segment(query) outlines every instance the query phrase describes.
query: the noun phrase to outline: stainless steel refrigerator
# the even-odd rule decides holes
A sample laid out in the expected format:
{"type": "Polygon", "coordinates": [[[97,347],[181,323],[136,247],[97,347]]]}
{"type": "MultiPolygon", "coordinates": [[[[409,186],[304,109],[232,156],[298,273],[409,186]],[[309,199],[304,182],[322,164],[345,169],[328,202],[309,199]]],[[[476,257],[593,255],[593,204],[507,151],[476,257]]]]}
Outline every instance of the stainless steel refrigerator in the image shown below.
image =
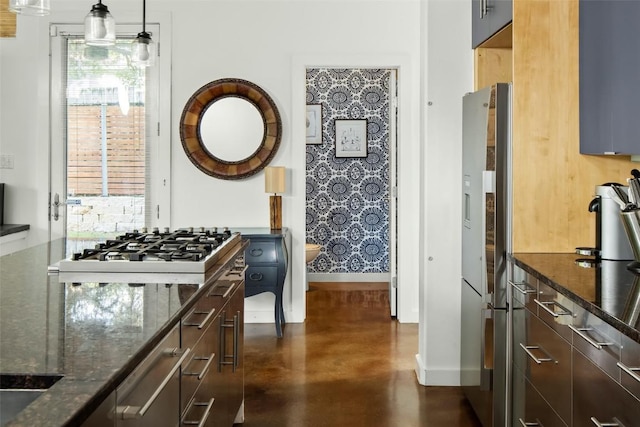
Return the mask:
{"type": "Polygon", "coordinates": [[[507,380],[508,341],[507,256],[511,249],[511,84],[500,83],[463,96],[463,169],[462,192],[462,252],[461,363],[461,387],[484,426],[507,426],[508,405],[507,380]]]}

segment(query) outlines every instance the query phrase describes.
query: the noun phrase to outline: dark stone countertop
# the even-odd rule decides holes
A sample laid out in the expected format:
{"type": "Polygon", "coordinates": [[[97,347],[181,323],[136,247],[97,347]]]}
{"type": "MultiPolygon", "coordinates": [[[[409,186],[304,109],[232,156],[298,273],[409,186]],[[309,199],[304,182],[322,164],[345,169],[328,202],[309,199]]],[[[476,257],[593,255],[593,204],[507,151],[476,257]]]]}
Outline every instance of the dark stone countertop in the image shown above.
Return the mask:
{"type": "Polygon", "coordinates": [[[8,235],[17,233],[23,231],[29,230],[30,229],[30,225],[26,224],[2,224],[4,225],[0,225],[0,237],[8,235]]]}
{"type": "Polygon", "coordinates": [[[594,268],[585,268],[575,264],[575,260],[582,257],[576,254],[558,253],[517,253],[510,256],[516,265],[568,298],[577,305],[601,318],[628,337],[640,343],[640,320],[638,314],[640,307],[640,277],[627,270],[628,261],[600,261],[600,267],[594,268]]]}
{"type": "Polygon", "coordinates": [[[101,283],[86,281],[79,283],[59,283],[57,276],[48,276],[47,267],[79,249],[73,246],[83,243],[68,243],[61,239],[0,257],[0,377],[3,387],[51,387],[6,426],[75,426],[80,424],[119,384],[194,304],[198,296],[208,289],[221,272],[220,265],[230,262],[226,256],[221,259],[215,273],[211,273],[206,284],[200,283],[169,284],[161,283],[132,284],[126,283],[101,283]]]}

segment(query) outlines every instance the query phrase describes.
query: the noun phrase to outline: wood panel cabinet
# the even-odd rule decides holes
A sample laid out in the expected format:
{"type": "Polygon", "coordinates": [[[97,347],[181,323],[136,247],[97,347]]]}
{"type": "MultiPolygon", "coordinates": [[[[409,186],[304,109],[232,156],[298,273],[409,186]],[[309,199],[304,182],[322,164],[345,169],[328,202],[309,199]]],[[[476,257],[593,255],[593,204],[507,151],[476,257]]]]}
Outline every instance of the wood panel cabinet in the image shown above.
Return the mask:
{"type": "Polygon", "coordinates": [[[580,152],[584,154],[640,154],[640,123],[637,119],[637,104],[640,97],[640,54],[640,26],[640,1],[581,0],[579,6],[579,41],[580,123],[580,152]]]}
{"type": "Polygon", "coordinates": [[[472,47],[476,48],[512,21],[512,0],[472,0],[472,47]]]}
{"type": "Polygon", "coordinates": [[[514,0],[513,5],[513,128],[513,252],[573,252],[576,246],[594,246],[595,222],[587,208],[596,185],[613,181],[623,181],[635,165],[625,156],[586,156],[580,154],[579,71],[579,0],[514,0]],[[540,205],[539,200],[545,200],[545,206],[540,205]]]}

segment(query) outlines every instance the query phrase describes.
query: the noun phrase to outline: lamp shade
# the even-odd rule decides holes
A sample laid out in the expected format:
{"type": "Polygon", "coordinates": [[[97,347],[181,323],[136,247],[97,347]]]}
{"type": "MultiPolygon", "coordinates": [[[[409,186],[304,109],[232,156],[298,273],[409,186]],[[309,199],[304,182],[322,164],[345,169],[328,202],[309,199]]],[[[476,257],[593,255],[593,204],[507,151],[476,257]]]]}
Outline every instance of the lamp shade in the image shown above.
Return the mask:
{"type": "Polygon", "coordinates": [[[132,44],[132,48],[131,53],[133,62],[134,62],[141,66],[151,66],[154,64],[156,53],[155,45],[149,33],[145,32],[140,32],[132,44]]]}
{"type": "Polygon", "coordinates": [[[42,16],[50,14],[50,0],[10,0],[9,5],[9,10],[16,13],[27,15],[42,16]]]}
{"type": "Polygon", "coordinates": [[[265,167],[265,192],[274,194],[279,193],[283,193],[286,191],[285,176],[285,167],[277,166],[272,167],[265,167]]]}
{"type": "Polygon", "coordinates": [[[107,6],[103,4],[101,0],[99,0],[99,3],[95,4],[85,18],[85,44],[93,46],[111,46],[115,44],[116,37],[115,28],[115,21],[109,11],[107,6]]]}

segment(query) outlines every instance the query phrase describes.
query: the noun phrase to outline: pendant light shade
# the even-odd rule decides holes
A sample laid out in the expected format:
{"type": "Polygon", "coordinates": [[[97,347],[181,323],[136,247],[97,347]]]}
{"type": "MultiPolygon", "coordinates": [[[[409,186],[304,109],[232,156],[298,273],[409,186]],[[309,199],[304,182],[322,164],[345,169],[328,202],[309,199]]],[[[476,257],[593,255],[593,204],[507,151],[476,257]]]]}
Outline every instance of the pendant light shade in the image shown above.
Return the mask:
{"type": "Polygon", "coordinates": [[[110,46],[115,44],[116,37],[115,32],[115,20],[109,12],[108,7],[99,0],[99,3],[93,5],[91,10],[85,18],[85,42],[87,45],[98,46],[110,46]]]}
{"type": "Polygon", "coordinates": [[[141,66],[150,66],[154,64],[156,53],[155,48],[155,44],[152,39],[150,33],[146,32],[146,0],[143,0],[142,32],[138,33],[137,37],[132,44],[131,53],[132,61],[141,66]]]}
{"type": "Polygon", "coordinates": [[[50,0],[10,0],[9,5],[9,10],[15,13],[27,15],[42,16],[50,14],[50,0]]]}
{"type": "Polygon", "coordinates": [[[156,54],[155,45],[149,33],[143,31],[138,34],[132,45],[132,60],[140,66],[149,66],[153,65],[156,54]]]}

